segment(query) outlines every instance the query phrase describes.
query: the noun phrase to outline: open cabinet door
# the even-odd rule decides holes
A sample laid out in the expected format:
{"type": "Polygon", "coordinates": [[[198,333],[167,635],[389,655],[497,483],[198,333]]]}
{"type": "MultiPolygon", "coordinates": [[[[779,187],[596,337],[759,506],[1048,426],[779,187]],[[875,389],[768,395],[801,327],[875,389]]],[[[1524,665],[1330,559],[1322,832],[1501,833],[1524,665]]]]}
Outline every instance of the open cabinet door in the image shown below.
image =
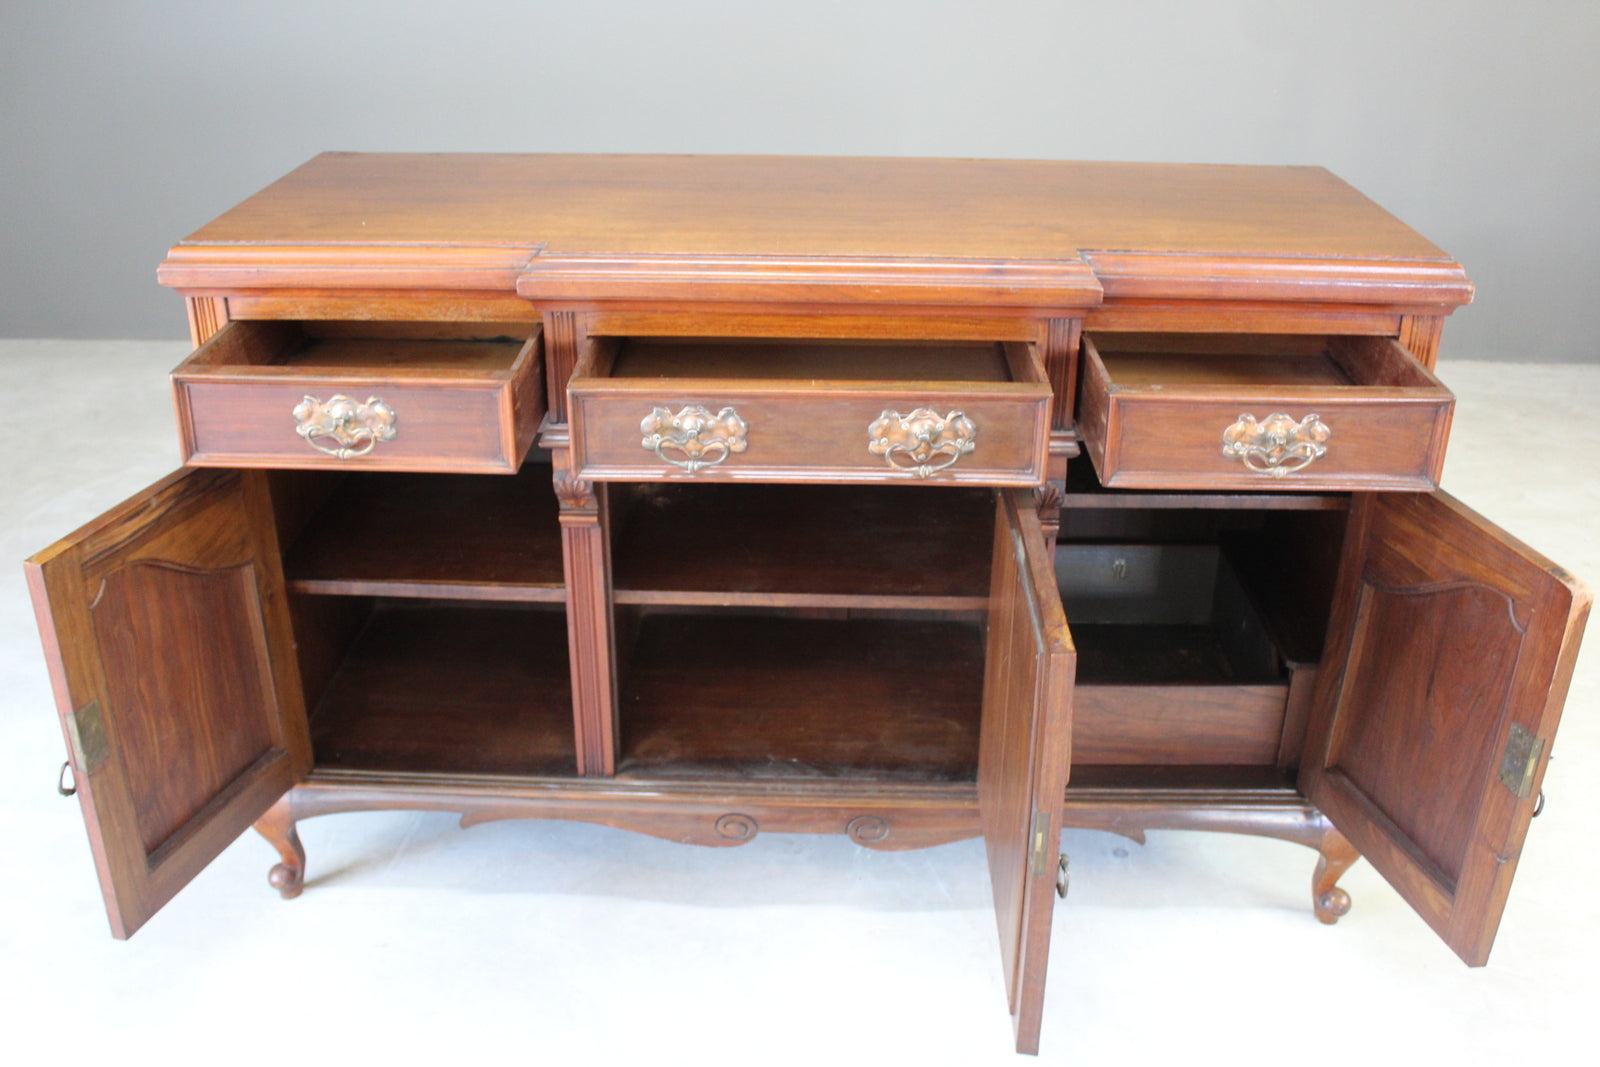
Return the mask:
{"type": "Polygon", "coordinates": [[[1354,503],[1301,775],[1301,788],[1449,945],[1471,966],[1487,961],[1542,779],[1590,603],[1590,592],[1553,564],[1443,493],[1363,495],[1354,503]]]}
{"type": "Polygon", "coordinates": [[[1076,658],[1036,511],[1026,491],[1000,492],[988,619],[987,655],[978,774],[978,792],[1017,1051],[1037,1053],[1059,851],[1060,821],[1070,763],[1070,702],[1076,658]]]}
{"type": "Polygon", "coordinates": [[[172,475],[29,560],[26,569],[112,931],[118,938],[128,937],[310,769],[310,748],[265,474],[197,469],[172,475]]]}

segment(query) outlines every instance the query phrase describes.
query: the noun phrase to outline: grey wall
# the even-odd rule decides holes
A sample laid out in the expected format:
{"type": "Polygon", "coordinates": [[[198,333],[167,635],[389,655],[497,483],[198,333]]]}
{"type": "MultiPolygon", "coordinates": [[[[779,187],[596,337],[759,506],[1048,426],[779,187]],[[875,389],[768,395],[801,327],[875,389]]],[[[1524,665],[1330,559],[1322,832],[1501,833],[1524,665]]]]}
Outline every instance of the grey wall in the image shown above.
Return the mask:
{"type": "Polygon", "coordinates": [[[0,36],[0,336],[183,337],[182,307],[152,279],[166,246],[318,150],[567,150],[935,155],[1325,164],[1461,259],[1478,285],[1478,301],[1451,320],[1444,349],[1449,357],[1600,361],[1600,213],[1597,209],[1600,3],[1399,0],[1037,3],[865,0],[764,3],[757,0],[528,0],[519,4],[466,0],[64,3],[59,0],[3,0],[0,36]]]}

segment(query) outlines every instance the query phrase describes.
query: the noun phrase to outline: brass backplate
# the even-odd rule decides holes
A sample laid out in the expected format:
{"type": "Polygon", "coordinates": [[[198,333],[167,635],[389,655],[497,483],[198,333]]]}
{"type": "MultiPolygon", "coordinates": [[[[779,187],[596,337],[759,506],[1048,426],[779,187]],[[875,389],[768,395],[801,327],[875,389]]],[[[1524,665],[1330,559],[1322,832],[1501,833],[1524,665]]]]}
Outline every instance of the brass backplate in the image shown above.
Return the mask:
{"type": "Polygon", "coordinates": [[[66,716],[67,725],[72,744],[75,764],[81,774],[88,777],[105,759],[110,752],[101,706],[96,699],[66,716]]]}
{"type": "Polygon", "coordinates": [[[1510,729],[1498,776],[1500,781],[1517,797],[1526,798],[1531,794],[1533,781],[1546,743],[1519,724],[1513,723],[1510,729]]]}

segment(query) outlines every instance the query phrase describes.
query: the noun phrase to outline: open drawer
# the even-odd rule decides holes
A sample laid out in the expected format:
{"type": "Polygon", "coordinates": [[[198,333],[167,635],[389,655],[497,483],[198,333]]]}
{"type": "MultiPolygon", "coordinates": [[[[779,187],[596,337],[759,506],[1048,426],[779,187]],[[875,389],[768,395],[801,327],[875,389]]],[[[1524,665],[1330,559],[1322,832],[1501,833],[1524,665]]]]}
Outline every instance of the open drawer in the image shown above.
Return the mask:
{"type": "Polygon", "coordinates": [[[1085,333],[1078,427],[1101,482],[1107,487],[1225,490],[1433,490],[1438,484],[1454,402],[1452,394],[1397,341],[1384,337],[1085,333]]]}
{"type": "Polygon", "coordinates": [[[456,323],[288,322],[231,322],[172,373],[185,462],[192,466],[300,468],[356,468],[369,470],[515,473],[527,453],[544,413],[540,329],[528,324],[456,323]]]}
{"type": "Polygon", "coordinates": [[[1031,486],[1043,479],[1052,391],[1034,346],[1018,343],[719,340],[664,338],[593,338],[568,385],[574,467],[584,480],[651,480],[691,477],[704,480],[803,481],[880,481],[1031,486]]]}

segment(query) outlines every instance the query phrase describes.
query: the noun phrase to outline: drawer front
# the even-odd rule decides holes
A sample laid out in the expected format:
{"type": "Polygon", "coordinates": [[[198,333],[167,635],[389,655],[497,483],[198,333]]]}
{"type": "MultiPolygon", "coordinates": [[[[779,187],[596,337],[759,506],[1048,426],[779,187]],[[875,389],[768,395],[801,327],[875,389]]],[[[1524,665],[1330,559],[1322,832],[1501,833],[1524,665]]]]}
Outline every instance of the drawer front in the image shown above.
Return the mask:
{"type": "MultiPolygon", "coordinates": [[[[1437,488],[1453,409],[1454,397],[1396,343],[1385,338],[1359,338],[1333,344],[1334,361],[1352,380],[1341,384],[1305,384],[1309,375],[1290,368],[1285,384],[1216,382],[1203,366],[1192,375],[1181,372],[1170,382],[1119,380],[1117,362],[1103,359],[1092,340],[1086,341],[1078,423],[1085,445],[1104,486],[1125,488],[1267,491],[1278,490],[1362,491],[1369,490],[1430,491],[1437,488]]],[[[1216,353],[1196,352],[1192,358],[1202,364],[1216,353]]]]}
{"type": "Polygon", "coordinates": [[[362,469],[368,470],[515,473],[527,453],[544,412],[539,335],[511,347],[504,339],[487,342],[408,338],[364,338],[360,343],[364,361],[393,342],[394,362],[384,365],[338,367],[339,345],[329,345],[328,365],[308,366],[303,358],[285,363],[281,353],[307,345],[291,323],[233,323],[172,375],[186,464],[196,466],[362,469]],[[501,352],[504,366],[493,366],[495,349],[501,352]]]}
{"type": "Polygon", "coordinates": [[[597,480],[657,480],[673,478],[773,481],[866,481],[1027,486],[1042,481],[1049,426],[1050,389],[1021,383],[1014,388],[926,391],[907,386],[832,388],[823,393],[798,382],[739,388],[722,383],[699,389],[690,384],[575,380],[571,389],[570,421],[575,465],[582,478],[597,480]]]}

